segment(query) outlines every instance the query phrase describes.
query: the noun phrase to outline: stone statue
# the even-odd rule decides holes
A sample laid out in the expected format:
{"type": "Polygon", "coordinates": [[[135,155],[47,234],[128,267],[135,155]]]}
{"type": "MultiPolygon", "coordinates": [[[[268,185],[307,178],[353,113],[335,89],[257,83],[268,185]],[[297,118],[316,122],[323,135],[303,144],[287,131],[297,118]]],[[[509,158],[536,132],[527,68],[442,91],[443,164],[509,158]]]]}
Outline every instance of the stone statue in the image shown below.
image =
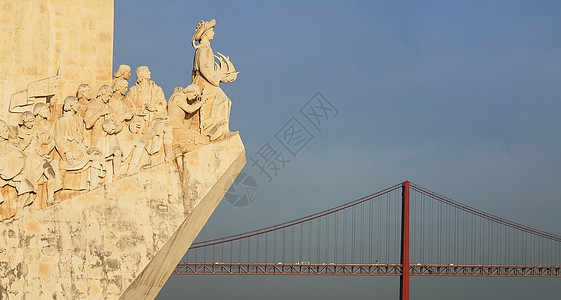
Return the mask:
{"type": "Polygon", "coordinates": [[[14,217],[26,206],[32,203],[31,193],[35,193],[35,189],[29,180],[24,176],[25,162],[25,156],[19,145],[13,142],[16,138],[5,121],[0,120],[0,191],[1,197],[0,201],[1,219],[3,221],[14,217]]]}
{"type": "Polygon", "coordinates": [[[109,118],[102,123],[102,128],[104,132],[104,136],[100,140],[98,146],[103,154],[105,164],[104,165],[104,170],[106,170],[106,183],[109,183],[121,177],[121,170],[122,152],[120,144],[115,135],[121,131],[122,131],[124,125],[120,124],[119,127],[113,119],[109,118]],[[109,160],[112,164],[108,164],[109,160]]]}
{"type": "Polygon", "coordinates": [[[219,82],[226,83],[234,81],[237,77],[237,73],[229,58],[219,53],[218,59],[221,64],[216,64],[214,54],[209,42],[214,38],[214,29],[216,22],[214,19],[210,21],[200,21],[192,38],[192,45],[196,50],[193,63],[192,77],[192,83],[198,85],[201,90],[203,90],[208,99],[201,107],[201,114],[205,118],[201,120],[201,124],[204,134],[209,135],[211,142],[222,138],[229,134],[229,120],[231,101],[222,90],[219,86],[219,82]],[[198,46],[194,43],[198,41],[198,46]]]}
{"type": "Polygon", "coordinates": [[[78,113],[80,117],[85,118],[85,114],[87,107],[92,99],[92,92],[89,84],[80,84],[76,93],[76,97],[78,98],[78,103],[79,107],[78,109],[78,113]]]}
{"type": "Polygon", "coordinates": [[[108,103],[112,95],[112,89],[107,85],[102,85],[97,94],[96,99],[92,100],[87,107],[84,120],[86,129],[90,131],[90,145],[96,147],[98,140],[103,134],[102,124],[106,119],[111,112],[108,103]]]}
{"type": "Polygon", "coordinates": [[[86,132],[83,119],[78,115],[78,101],[76,97],[70,96],[65,99],[63,108],[64,112],[54,123],[52,127],[52,135],[55,141],[55,147],[60,158],[60,172],[62,176],[62,186],[64,190],[73,192],[67,194],[72,195],[76,192],[83,191],[99,186],[102,167],[102,152],[98,149],[90,148],[88,139],[86,137],[86,132]]]}
{"type": "Polygon", "coordinates": [[[131,67],[127,65],[120,65],[113,75],[113,81],[117,80],[118,79],[123,79],[127,82],[131,75],[131,67]]]}
{"type": "Polygon", "coordinates": [[[145,149],[150,157],[150,164],[154,165],[169,159],[173,158],[173,137],[171,124],[169,124],[163,117],[155,117],[150,123],[145,135],[146,141],[145,149]]]}
{"type": "Polygon", "coordinates": [[[239,134],[228,135],[228,121],[230,102],[218,85],[235,80],[237,73],[227,57],[217,53],[217,64],[209,42],[213,36],[214,21],[197,27],[199,43],[193,81],[176,89],[168,102],[162,89],[153,82],[148,66],[136,69],[137,78],[127,95],[131,67],[122,64],[111,77],[114,22],[113,18],[114,0],[78,1],[30,1],[5,1],[0,4],[2,45],[4,51],[0,84],[3,95],[0,102],[0,129],[0,299],[154,299],[174,267],[183,255],[245,164],[245,150],[239,134]]]}
{"type": "Polygon", "coordinates": [[[33,131],[33,127],[35,119],[34,114],[29,111],[24,111],[20,116],[20,120],[18,126],[16,130],[19,144],[22,150],[25,151],[30,145],[33,139],[34,132],[33,131]]]}
{"type": "Polygon", "coordinates": [[[49,122],[48,117],[49,117],[49,113],[47,104],[40,102],[34,105],[33,109],[33,113],[35,116],[35,127],[48,132],[49,131],[51,122],[49,122]]]}
{"type": "Polygon", "coordinates": [[[63,111],[58,109],[61,108],[58,104],[58,97],[56,94],[47,105],[48,111],[49,111],[48,116],[49,123],[50,122],[54,122],[61,114],[62,112],[63,111]]]}
{"type": "Polygon", "coordinates": [[[205,102],[206,98],[202,99],[200,89],[196,84],[192,84],[185,88],[176,88],[173,93],[168,102],[168,117],[170,122],[174,128],[184,127],[194,129],[202,133],[202,128],[199,123],[200,118],[198,114],[201,106],[205,102]],[[193,125],[192,127],[191,121],[195,121],[193,125]],[[193,117],[197,114],[197,118],[193,117]]]}
{"type": "Polygon", "coordinates": [[[55,150],[53,137],[51,135],[51,127],[52,123],[48,119],[48,106],[44,103],[36,103],[33,108],[33,113],[35,116],[35,120],[34,127],[37,133],[41,138],[42,143],[41,149],[40,156],[50,159],[50,163],[52,166],[55,173],[55,191],[56,191],[62,188],[61,177],[59,173],[59,168],[58,164],[59,160],[54,160],[56,150],[55,150]]]}
{"type": "MultiPolygon", "coordinates": [[[[48,106],[44,103],[36,103],[33,108],[33,113],[35,116],[34,128],[40,142],[37,144],[41,145],[36,150],[38,155],[44,158],[51,166],[55,174],[55,184],[54,191],[60,190],[62,187],[61,177],[59,171],[59,166],[58,164],[59,160],[54,160],[55,153],[54,140],[51,134],[51,123],[48,119],[48,106]]],[[[49,205],[51,204],[41,201],[46,197],[42,197],[36,204],[41,203],[41,209],[45,204],[49,205]]],[[[49,203],[49,198],[45,200],[49,203]]],[[[47,185],[46,189],[50,189],[47,185]]]]}
{"type": "Polygon", "coordinates": [[[198,85],[192,84],[185,88],[176,88],[168,103],[168,118],[173,128],[174,148],[180,152],[187,152],[192,150],[199,146],[204,145],[209,143],[209,138],[203,134],[203,129],[200,120],[202,119],[200,108],[206,101],[207,97],[202,95],[198,85]]]}
{"type": "Polygon", "coordinates": [[[175,157],[175,153],[184,153],[229,136],[229,119],[231,102],[218,84],[235,81],[238,73],[228,57],[218,52],[216,57],[209,43],[214,37],[215,20],[198,22],[191,44],[196,49],[193,64],[191,84],[185,88],[176,87],[168,102],[161,87],[153,82],[148,66],[141,66],[136,69],[137,80],[127,93],[131,69],[129,65],[120,65],[113,75],[111,86],[102,84],[93,100],[91,85],[86,83],[79,85],[75,96],[66,97],[62,104],[56,94],[45,102],[34,103],[33,110],[21,112],[19,126],[12,128],[1,121],[2,136],[1,145],[6,151],[1,153],[4,170],[0,170],[0,200],[3,218],[11,218],[17,210],[33,202],[31,209],[41,209],[54,203],[56,198],[64,199],[76,194],[93,189],[103,182],[109,183],[147,167],[175,157]],[[13,203],[22,195],[37,192],[37,198],[28,197],[19,207],[13,203]]]}
{"type": "Polygon", "coordinates": [[[125,79],[119,78],[113,81],[112,90],[113,91],[112,96],[109,101],[108,105],[111,111],[111,118],[120,123],[125,120],[130,120],[132,117],[134,109],[132,102],[125,96],[127,91],[128,83],[125,79]]]}
{"type": "Polygon", "coordinates": [[[149,68],[146,66],[139,66],[136,71],[137,80],[135,85],[131,87],[127,95],[130,100],[136,109],[140,111],[145,111],[147,118],[147,122],[151,122],[155,116],[166,116],[167,112],[166,110],[167,104],[164,93],[161,87],[151,81],[151,74],[149,68]]]}
{"type": "Polygon", "coordinates": [[[54,204],[54,197],[56,177],[55,171],[51,163],[52,157],[48,155],[54,148],[54,141],[47,131],[40,127],[35,127],[35,116],[29,111],[25,111],[20,117],[20,123],[18,129],[18,136],[21,148],[24,154],[26,161],[26,166],[23,172],[26,178],[30,181],[37,193],[37,197],[34,202],[34,209],[39,210],[48,206],[54,204]],[[37,187],[45,185],[45,188],[40,189],[37,187]]]}
{"type": "Polygon", "coordinates": [[[140,171],[141,166],[149,164],[149,155],[145,148],[146,140],[142,132],[144,132],[146,127],[144,117],[135,115],[132,118],[129,123],[129,129],[121,131],[127,134],[126,138],[119,140],[122,151],[122,169],[121,167],[122,174],[126,174],[128,175],[140,171]]]}

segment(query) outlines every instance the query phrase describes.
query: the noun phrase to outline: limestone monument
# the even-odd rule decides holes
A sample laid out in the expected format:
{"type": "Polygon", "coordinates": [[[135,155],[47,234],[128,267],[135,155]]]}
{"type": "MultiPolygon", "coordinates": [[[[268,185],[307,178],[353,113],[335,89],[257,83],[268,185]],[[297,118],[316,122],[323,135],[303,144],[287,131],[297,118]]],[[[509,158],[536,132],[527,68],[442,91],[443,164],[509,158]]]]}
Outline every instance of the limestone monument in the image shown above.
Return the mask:
{"type": "Polygon", "coordinates": [[[0,32],[4,42],[0,48],[10,55],[0,57],[0,103],[0,299],[154,299],[212,213],[245,163],[244,147],[238,133],[229,131],[230,101],[218,84],[236,81],[237,73],[229,58],[211,49],[210,42],[214,37],[215,20],[199,22],[194,29],[192,44],[195,49],[191,82],[175,89],[168,102],[161,87],[154,82],[147,65],[136,68],[136,83],[127,91],[131,68],[121,64],[112,76],[113,1],[107,0],[37,0],[33,1],[3,1],[2,24],[11,30],[0,32]]]}

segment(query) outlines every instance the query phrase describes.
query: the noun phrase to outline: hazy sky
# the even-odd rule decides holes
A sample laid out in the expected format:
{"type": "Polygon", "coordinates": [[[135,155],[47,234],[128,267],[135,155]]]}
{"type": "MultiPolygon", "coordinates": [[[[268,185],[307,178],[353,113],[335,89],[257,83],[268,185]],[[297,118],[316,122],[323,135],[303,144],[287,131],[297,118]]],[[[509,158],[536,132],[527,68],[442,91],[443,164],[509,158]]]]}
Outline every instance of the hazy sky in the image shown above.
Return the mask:
{"type": "MultiPolygon", "coordinates": [[[[293,117],[301,117],[299,110],[316,92],[320,92],[340,111],[337,116],[323,123],[320,131],[306,123],[314,137],[270,182],[249,164],[243,170],[258,181],[258,198],[249,207],[237,208],[222,202],[199,236],[199,241],[247,231],[293,219],[341,204],[400,182],[408,180],[471,206],[516,222],[561,235],[561,6],[558,1],[351,1],[197,1],[115,0],[114,65],[149,65],[154,81],[163,87],[168,98],[174,87],[189,85],[194,51],[190,44],[198,20],[217,19],[213,49],[230,57],[240,74],[234,83],[220,85],[232,101],[230,128],[241,132],[248,160],[267,142],[281,149],[274,135],[293,117]]],[[[399,277],[297,277],[172,276],[157,299],[309,299],[366,298],[383,299],[397,297],[399,277]]],[[[415,278],[411,279],[412,299],[553,299],[561,294],[559,279],[457,278],[415,278]]]]}

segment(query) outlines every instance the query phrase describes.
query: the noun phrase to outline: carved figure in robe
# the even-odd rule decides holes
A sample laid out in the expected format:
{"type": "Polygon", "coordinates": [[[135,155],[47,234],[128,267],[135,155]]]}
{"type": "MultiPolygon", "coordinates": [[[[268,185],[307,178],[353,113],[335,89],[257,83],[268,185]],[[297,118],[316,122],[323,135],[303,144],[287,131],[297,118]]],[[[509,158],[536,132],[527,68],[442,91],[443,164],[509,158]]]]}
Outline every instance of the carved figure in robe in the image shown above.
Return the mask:
{"type": "Polygon", "coordinates": [[[47,105],[48,109],[48,120],[49,122],[53,122],[61,115],[62,111],[61,106],[58,104],[59,100],[57,94],[50,99],[50,101],[47,105]]]}
{"type": "Polygon", "coordinates": [[[168,117],[173,129],[174,142],[173,147],[175,151],[184,153],[190,151],[199,146],[204,145],[209,143],[209,138],[203,134],[203,129],[200,122],[200,109],[207,99],[205,95],[201,95],[201,91],[197,85],[192,84],[185,88],[176,88],[168,103],[168,117]]]}
{"type": "Polygon", "coordinates": [[[146,124],[143,116],[134,115],[130,121],[128,130],[123,130],[127,135],[126,139],[119,140],[122,151],[122,165],[121,172],[128,175],[140,171],[142,166],[149,164],[149,155],[145,148],[146,142],[145,135],[141,133],[145,131],[146,124]]]}
{"type": "Polygon", "coordinates": [[[89,84],[80,84],[76,93],[76,97],[78,98],[78,106],[79,104],[78,113],[81,118],[85,118],[85,113],[87,109],[87,107],[90,103],[92,99],[92,93],[91,88],[89,84]]]}
{"type": "Polygon", "coordinates": [[[147,116],[146,120],[150,123],[155,116],[163,117],[167,115],[167,104],[164,93],[161,87],[151,81],[151,74],[149,68],[146,66],[139,66],[136,71],[137,80],[135,85],[131,87],[127,95],[130,100],[136,109],[147,116]]]}
{"type": "Polygon", "coordinates": [[[1,221],[13,218],[17,213],[21,212],[24,207],[32,203],[33,199],[31,195],[35,193],[35,189],[29,180],[24,175],[25,165],[25,156],[19,145],[13,141],[17,139],[4,120],[0,120],[0,199],[1,221]]]}
{"type": "MultiPolygon", "coordinates": [[[[86,132],[83,119],[78,114],[78,101],[76,97],[70,96],[65,99],[63,108],[64,112],[53,124],[51,134],[55,141],[55,147],[60,158],[60,172],[62,176],[63,189],[69,191],[82,191],[95,188],[99,185],[102,167],[102,152],[98,149],[90,148],[89,140],[86,137],[86,132]]],[[[69,197],[73,193],[67,193],[69,197]]]]}
{"type": "Polygon", "coordinates": [[[121,78],[114,80],[112,87],[112,96],[109,100],[108,105],[111,111],[111,118],[117,122],[117,125],[123,122],[131,119],[133,115],[134,107],[131,101],[125,96],[127,91],[128,86],[128,82],[121,78]]]}
{"type": "Polygon", "coordinates": [[[37,197],[34,202],[34,209],[38,210],[46,207],[54,203],[54,198],[56,175],[53,166],[51,165],[52,157],[48,155],[54,148],[54,141],[48,132],[39,127],[35,127],[35,117],[32,112],[26,111],[21,114],[17,133],[21,148],[26,158],[26,167],[24,171],[24,176],[29,179],[34,188],[37,192],[37,197]],[[41,185],[45,185],[45,189],[38,189],[41,185]]]}
{"type": "Polygon", "coordinates": [[[104,160],[104,170],[106,170],[105,182],[109,183],[121,177],[121,172],[122,150],[116,135],[119,132],[123,130],[123,124],[117,125],[113,119],[110,118],[105,120],[102,126],[104,133],[103,137],[99,139],[97,147],[100,149],[103,154],[104,160]]]}
{"type": "Polygon", "coordinates": [[[33,114],[29,111],[25,111],[20,115],[20,119],[15,131],[18,139],[18,143],[24,152],[30,145],[33,139],[34,132],[33,129],[34,121],[35,119],[33,114]]]}
{"type": "Polygon", "coordinates": [[[47,104],[40,102],[39,102],[34,105],[33,109],[33,113],[35,117],[35,122],[34,127],[40,129],[44,131],[49,132],[50,126],[51,126],[51,122],[49,122],[48,117],[49,113],[47,104]]]}
{"type": "Polygon", "coordinates": [[[85,127],[90,133],[90,145],[94,146],[98,144],[98,139],[102,137],[103,133],[102,125],[105,120],[109,118],[111,111],[108,105],[108,102],[112,95],[112,89],[108,85],[104,85],[100,87],[100,88],[95,99],[90,102],[87,107],[84,120],[85,122],[85,127]]]}
{"type": "Polygon", "coordinates": [[[149,124],[146,134],[145,133],[146,143],[145,148],[150,156],[150,164],[154,165],[169,159],[173,158],[173,138],[171,125],[162,117],[155,117],[149,124]]]}
{"type": "Polygon", "coordinates": [[[113,75],[113,82],[118,79],[123,79],[127,82],[131,75],[131,67],[127,65],[120,65],[113,75]]]}
{"type": "Polygon", "coordinates": [[[219,53],[218,59],[220,64],[216,63],[214,54],[209,41],[214,38],[214,29],[216,22],[214,19],[208,22],[200,21],[192,38],[192,46],[196,49],[193,64],[192,79],[192,83],[198,85],[201,90],[204,90],[208,100],[201,106],[201,115],[205,116],[201,121],[204,134],[209,135],[211,142],[222,138],[229,134],[229,121],[231,102],[219,86],[219,82],[226,83],[234,81],[237,77],[237,73],[229,58],[219,53]],[[198,46],[194,43],[198,41],[198,46]]]}
{"type": "Polygon", "coordinates": [[[48,159],[54,171],[55,175],[55,192],[62,188],[61,176],[59,172],[59,163],[60,159],[54,159],[58,156],[54,147],[54,140],[51,134],[51,127],[52,123],[48,119],[48,105],[41,102],[39,102],[34,105],[33,110],[33,114],[35,115],[35,119],[34,128],[39,136],[41,150],[38,152],[40,156],[48,159]]]}

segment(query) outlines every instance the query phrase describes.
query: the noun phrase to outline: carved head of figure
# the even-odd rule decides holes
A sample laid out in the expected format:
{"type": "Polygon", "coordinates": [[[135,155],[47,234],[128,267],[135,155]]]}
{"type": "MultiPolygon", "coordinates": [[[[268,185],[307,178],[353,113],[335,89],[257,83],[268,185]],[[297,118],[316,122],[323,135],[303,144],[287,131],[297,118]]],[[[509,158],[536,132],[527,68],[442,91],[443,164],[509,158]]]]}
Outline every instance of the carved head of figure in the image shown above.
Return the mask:
{"type": "Polygon", "coordinates": [[[102,85],[98,91],[97,96],[95,97],[102,99],[100,100],[104,103],[107,103],[111,97],[112,93],[112,90],[110,86],[108,85],[102,85]]]}
{"type": "Polygon", "coordinates": [[[141,66],[137,68],[136,71],[137,82],[142,82],[145,80],[150,80],[151,78],[151,73],[148,67],[146,66],[141,66]]]}
{"type": "Polygon", "coordinates": [[[131,74],[131,70],[130,66],[126,65],[120,65],[114,74],[114,79],[122,79],[127,80],[129,79],[131,74]]]}
{"type": "Polygon", "coordinates": [[[114,81],[112,87],[113,93],[115,94],[124,96],[126,94],[128,86],[128,82],[124,79],[120,78],[114,81]]]}
{"type": "Polygon", "coordinates": [[[44,119],[47,119],[48,117],[48,109],[47,104],[40,102],[39,102],[35,104],[33,108],[33,113],[36,117],[44,119]]]}
{"type": "Polygon", "coordinates": [[[78,99],[82,99],[83,98],[89,101],[92,99],[92,93],[89,84],[80,84],[77,91],[76,96],[78,99]]]}
{"type": "Polygon", "coordinates": [[[19,125],[28,129],[34,128],[33,127],[35,118],[34,114],[30,111],[24,111],[20,116],[20,120],[19,125]]]}
{"type": "Polygon", "coordinates": [[[63,110],[65,113],[68,112],[77,113],[78,108],[77,105],[78,101],[77,97],[71,96],[67,96],[64,101],[63,110]]]}
{"type": "Polygon", "coordinates": [[[172,95],[175,94],[180,94],[185,93],[184,88],[180,87],[175,87],[172,93],[172,95]]]}
{"type": "Polygon", "coordinates": [[[186,94],[188,102],[192,103],[193,102],[201,98],[201,92],[199,87],[195,84],[191,84],[184,89],[184,93],[186,94]]]}
{"type": "Polygon", "coordinates": [[[3,140],[8,140],[10,137],[10,130],[7,124],[4,120],[0,120],[0,138],[3,140]]]}
{"type": "Polygon", "coordinates": [[[213,39],[214,35],[214,28],[216,24],[215,18],[211,20],[206,22],[202,20],[197,24],[195,32],[192,39],[192,45],[195,49],[199,47],[195,45],[195,41],[199,41],[206,40],[208,41],[213,39]]]}
{"type": "Polygon", "coordinates": [[[139,117],[135,115],[131,120],[129,124],[129,129],[132,134],[137,134],[142,131],[143,125],[144,127],[144,122],[143,118],[139,117]]]}
{"type": "Polygon", "coordinates": [[[102,128],[107,134],[112,135],[116,133],[117,131],[117,127],[116,122],[111,118],[107,118],[102,125],[102,128]]]}
{"type": "Polygon", "coordinates": [[[206,31],[203,35],[202,39],[206,38],[206,39],[210,40],[209,41],[213,39],[214,35],[215,35],[214,30],[215,29],[211,28],[210,29],[206,31]]]}

